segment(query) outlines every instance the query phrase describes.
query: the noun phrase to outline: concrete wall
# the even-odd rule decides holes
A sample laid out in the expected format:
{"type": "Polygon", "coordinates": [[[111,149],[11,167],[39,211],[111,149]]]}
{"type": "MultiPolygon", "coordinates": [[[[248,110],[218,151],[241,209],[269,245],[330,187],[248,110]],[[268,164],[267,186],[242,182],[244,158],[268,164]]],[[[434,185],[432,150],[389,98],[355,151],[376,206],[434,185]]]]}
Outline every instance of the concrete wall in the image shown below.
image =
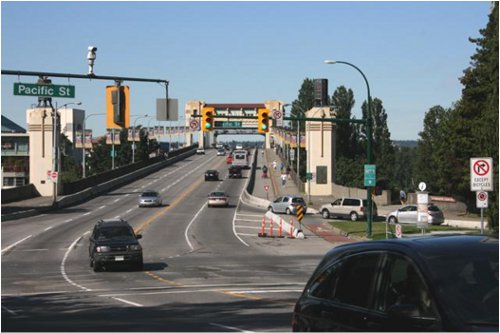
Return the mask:
{"type": "Polygon", "coordinates": [[[40,195],[33,184],[29,184],[24,186],[6,189],[1,189],[1,204],[8,203],[23,200],[29,199],[40,196],[40,195]]]}

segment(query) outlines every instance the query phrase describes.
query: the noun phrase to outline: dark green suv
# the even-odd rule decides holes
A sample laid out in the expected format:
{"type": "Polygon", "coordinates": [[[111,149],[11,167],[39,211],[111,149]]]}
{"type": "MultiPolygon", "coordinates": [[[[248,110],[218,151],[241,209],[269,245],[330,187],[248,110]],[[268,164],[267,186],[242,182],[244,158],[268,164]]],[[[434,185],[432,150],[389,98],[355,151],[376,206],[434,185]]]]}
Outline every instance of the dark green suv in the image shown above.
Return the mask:
{"type": "Polygon", "coordinates": [[[143,257],[142,248],[138,241],[143,235],[136,235],[132,227],[124,219],[107,219],[105,220],[99,220],[94,227],[90,237],[89,248],[90,265],[96,273],[109,265],[129,265],[138,270],[142,270],[143,266],[143,257]]]}

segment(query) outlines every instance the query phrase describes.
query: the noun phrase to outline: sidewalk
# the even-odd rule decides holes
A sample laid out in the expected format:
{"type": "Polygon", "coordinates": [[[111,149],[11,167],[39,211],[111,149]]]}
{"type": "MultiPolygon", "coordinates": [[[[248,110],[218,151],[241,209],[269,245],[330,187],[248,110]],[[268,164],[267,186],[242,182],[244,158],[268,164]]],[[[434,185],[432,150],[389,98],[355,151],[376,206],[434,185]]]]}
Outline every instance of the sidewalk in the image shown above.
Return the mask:
{"type": "Polygon", "coordinates": [[[9,203],[5,203],[1,205],[1,220],[6,221],[11,219],[18,218],[27,217],[46,212],[54,208],[53,203],[53,196],[38,197],[9,203]]]}

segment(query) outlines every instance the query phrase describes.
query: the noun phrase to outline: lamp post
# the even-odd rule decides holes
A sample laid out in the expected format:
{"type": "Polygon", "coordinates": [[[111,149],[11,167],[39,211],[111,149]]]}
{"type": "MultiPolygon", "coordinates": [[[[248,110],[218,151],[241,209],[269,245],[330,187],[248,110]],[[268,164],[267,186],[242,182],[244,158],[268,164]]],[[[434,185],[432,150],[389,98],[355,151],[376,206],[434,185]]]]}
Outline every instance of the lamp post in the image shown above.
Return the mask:
{"type": "MultiPolygon", "coordinates": [[[[146,115],[138,116],[137,117],[134,121],[133,130],[133,136],[132,153],[132,163],[135,163],[135,140],[136,128],[136,124],[137,120],[148,117],[147,113],[146,115]]],[[[140,136],[139,137],[140,139],[140,136]]]]}
{"type": "MultiPolygon", "coordinates": [[[[53,113],[52,111],[53,121],[52,128],[53,132],[52,155],[52,171],[56,171],[59,173],[59,157],[58,159],[59,151],[59,138],[58,136],[59,132],[57,124],[58,122],[58,111],[63,108],[65,108],[69,105],[81,105],[81,102],[75,102],[67,103],[58,108],[57,104],[57,100],[55,109],[52,107],[53,113]]],[[[58,174],[56,182],[54,182],[53,187],[53,205],[55,205],[57,201],[57,188],[59,180],[60,175],[58,174]]]]}
{"type": "MultiPolygon", "coordinates": [[[[367,87],[368,101],[368,109],[366,122],[367,144],[367,164],[372,164],[372,125],[371,102],[370,89],[368,81],[366,77],[362,71],[356,66],[348,62],[342,61],[325,60],[325,64],[344,64],[352,67],[358,71],[362,76],[365,82],[367,87]]],[[[367,187],[367,224],[367,236],[371,238],[372,230],[372,199],[371,194],[370,187],[367,187]]]]}
{"type": "Polygon", "coordinates": [[[82,139],[82,178],[86,178],[86,152],[85,141],[86,121],[87,119],[92,116],[102,115],[106,115],[106,113],[93,113],[95,114],[90,114],[85,117],[83,122],[82,139]]]}

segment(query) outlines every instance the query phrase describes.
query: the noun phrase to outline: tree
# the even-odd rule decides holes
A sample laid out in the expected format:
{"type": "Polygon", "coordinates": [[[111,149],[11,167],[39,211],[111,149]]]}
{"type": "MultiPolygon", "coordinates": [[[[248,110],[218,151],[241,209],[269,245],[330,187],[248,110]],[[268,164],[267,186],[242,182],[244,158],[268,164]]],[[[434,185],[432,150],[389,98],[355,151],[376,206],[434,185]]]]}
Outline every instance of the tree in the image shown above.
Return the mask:
{"type": "MultiPolygon", "coordinates": [[[[379,98],[374,98],[371,103],[372,125],[372,163],[377,165],[377,180],[381,180],[388,184],[391,184],[393,177],[394,153],[394,147],[391,140],[390,133],[387,124],[387,114],[383,106],[383,102],[379,98]]],[[[362,110],[364,119],[367,119],[368,113],[368,108],[366,100],[362,106],[362,110]]],[[[366,126],[362,124],[362,132],[365,143],[367,139],[366,126]]]]}
{"type": "MultiPolygon", "coordinates": [[[[356,128],[352,123],[343,123],[336,123],[336,149],[337,157],[353,158],[359,150],[358,147],[356,128]]],[[[347,89],[343,86],[339,86],[334,92],[332,98],[332,106],[337,115],[335,116],[340,119],[352,119],[351,113],[355,103],[353,92],[351,89],[347,89]]]]}
{"type": "Polygon", "coordinates": [[[61,169],[59,175],[61,182],[66,183],[78,180],[80,179],[81,169],[79,165],[76,162],[73,156],[74,151],[72,142],[69,140],[65,134],[60,134],[60,141],[59,145],[61,162],[60,160],[61,169]]]}

